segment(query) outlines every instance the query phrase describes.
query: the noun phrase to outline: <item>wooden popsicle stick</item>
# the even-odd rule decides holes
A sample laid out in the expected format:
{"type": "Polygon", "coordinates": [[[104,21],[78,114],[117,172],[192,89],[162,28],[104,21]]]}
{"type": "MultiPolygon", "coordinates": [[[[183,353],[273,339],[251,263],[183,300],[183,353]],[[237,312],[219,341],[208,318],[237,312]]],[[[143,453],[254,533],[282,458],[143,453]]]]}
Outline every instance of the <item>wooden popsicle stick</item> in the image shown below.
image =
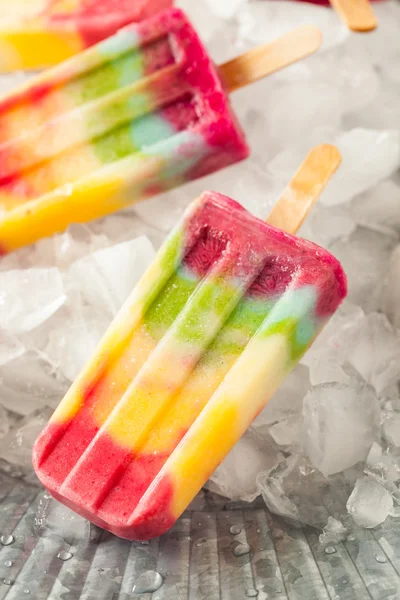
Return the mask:
{"type": "Polygon", "coordinates": [[[259,46],[240,56],[218,67],[229,92],[232,92],[253,82],[263,78],[314,53],[320,48],[322,41],[322,33],[316,26],[309,25],[296,28],[281,37],[266,45],[259,46]]]}
{"type": "Polygon", "coordinates": [[[377,26],[378,22],[369,0],[330,0],[333,7],[347,26],[351,31],[366,32],[374,30],[377,26]]]}
{"type": "Polygon", "coordinates": [[[267,220],[268,224],[272,225],[289,233],[294,234],[298,231],[328,182],[341,163],[341,155],[335,146],[324,144],[314,148],[308,155],[274,207],[267,220]]]}

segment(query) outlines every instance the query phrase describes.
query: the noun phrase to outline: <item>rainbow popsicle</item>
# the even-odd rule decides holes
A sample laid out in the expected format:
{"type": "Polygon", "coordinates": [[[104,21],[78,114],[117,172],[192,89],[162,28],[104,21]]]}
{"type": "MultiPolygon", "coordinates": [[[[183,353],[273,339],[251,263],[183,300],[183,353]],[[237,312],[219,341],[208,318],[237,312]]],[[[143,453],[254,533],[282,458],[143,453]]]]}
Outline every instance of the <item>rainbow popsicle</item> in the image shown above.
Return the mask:
{"type": "MultiPolygon", "coordinates": [[[[93,358],[73,385],[34,446],[34,466],[41,481],[56,498],[93,522],[124,538],[143,540],[162,534],[173,524],[299,360],[346,295],[346,276],[337,260],[325,250],[273,227],[254,217],[232,199],[209,191],[194,202],[159,252],[157,257],[106,334],[93,358]]],[[[289,193],[286,204],[290,207],[293,198],[289,193]]]]}
{"type": "MultiPolygon", "coordinates": [[[[141,23],[130,25],[108,39],[61,64],[0,100],[0,253],[5,253],[67,228],[70,223],[88,221],[125,207],[130,204],[230,165],[247,157],[249,152],[244,135],[235,117],[218,68],[214,65],[186,16],[179,9],[171,9],[141,23]]],[[[252,51],[253,62],[245,55],[241,72],[235,60],[227,63],[222,73],[233,89],[243,84],[243,74],[250,73],[253,80],[315,52],[321,43],[321,34],[317,28],[303,27],[288,34],[267,47],[252,51]]]]}
{"type": "Polygon", "coordinates": [[[11,2],[0,0],[0,72],[8,72],[16,70],[24,70],[39,69],[52,66],[114,34],[119,29],[129,23],[140,21],[171,6],[174,0],[28,0],[15,0],[11,2]]]}

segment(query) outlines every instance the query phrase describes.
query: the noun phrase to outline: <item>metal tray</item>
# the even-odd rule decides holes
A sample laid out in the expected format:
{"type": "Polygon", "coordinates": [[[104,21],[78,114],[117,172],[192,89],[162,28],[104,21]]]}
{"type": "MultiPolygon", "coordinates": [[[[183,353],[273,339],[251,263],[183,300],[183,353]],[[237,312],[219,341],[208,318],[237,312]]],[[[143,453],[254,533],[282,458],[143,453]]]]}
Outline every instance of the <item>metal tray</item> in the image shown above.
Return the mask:
{"type": "Polygon", "coordinates": [[[385,525],[373,530],[356,532],[346,542],[325,547],[319,543],[319,532],[310,528],[297,528],[270,514],[259,499],[252,504],[233,503],[207,492],[201,492],[184,515],[167,534],[147,544],[124,541],[82,520],[80,526],[80,535],[76,536],[76,522],[69,532],[69,519],[76,520],[73,513],[55,502],[38,486],[2,474],[0,481],[0,600],[126,600],[137,597],[149,600],[242,600],[248,598],[284,600],[400,600],[400,520],[389,519],[385,525]],[[156,592],[139,594],[132,591],[141,574],[154,570],[162,575],[163,583],[156,592]],[[62,535],[47,524],[46,513],[49,502],[58,512],[58,520],[64,520],[62,535]]]}

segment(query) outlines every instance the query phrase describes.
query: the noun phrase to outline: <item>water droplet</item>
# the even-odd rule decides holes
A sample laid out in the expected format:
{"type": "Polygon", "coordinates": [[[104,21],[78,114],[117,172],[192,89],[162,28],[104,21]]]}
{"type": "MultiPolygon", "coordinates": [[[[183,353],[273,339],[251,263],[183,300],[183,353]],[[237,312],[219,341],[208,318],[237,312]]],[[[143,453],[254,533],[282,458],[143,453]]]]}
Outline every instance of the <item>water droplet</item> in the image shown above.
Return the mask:
{"type": "Polygon", "coordinates": [[[4,565],[7,567],[11,567],[13,564],[14,563],[10,560],[8,560],[4,562],[4,565]]]}
{"type": "Polygon", "coordinates": [[[252,598],[257,597],[259,593],[258,590],[254,589],[247,589],[245,592],[246,597],[252,598]]]}
{"type": "Polygon", "coordinates": [[[249,554],[251,551],[251,546],[248,544],[238,544],[233,551],[234,556],[239,557],[249,554]]]}
{"type": "Polygon", "coordinates": [[[327,546],[325,549],[325,553],[329,555],[334,554],[337,552],[336,548],[333,546],[327,546]]]}
{"type": "Polygon", "coordinates": [[[382,555],[378,555],[375,557],[377,562],[383,564],[385,564],[387,561],[386,557],[382,555]]]}
{"type": "Polygon", "coordinates": [[[239,535],[241,533],[242,529],[238,526],[235,525],[230,528],[230,533],[233,535],[239,535]]]}
{"type": "Polygon", "coordinates": [[[261,532],[261,529],[257,529],[256,532],[258,534],[262,533],[261,532]]]}
{"type": "Polygon", "coordinates": [[[347,537],[347,541],[353,542],[355,541],[355,537],[352,535],[351,535],[347,537]]]}
{"type": "Polygon", "coordinates": [[[63,561],[66,561],[72,558],[73,556],[73,554],[71,552],[67,551],[62,551],[58,553],[57,558],[58,558],[63,561]]]}
{"type": "Polygon", "coordinates": [[[5,578],[4,580],[3,578],[3,583],[6,585],[11,586],[13,582],[9,579],[5,578]]]}
{"type": "Polygon", "coordinates": [[[346,579],[344,579],[342,580],[343,584],[347,584],[348,582],[348,580],[346,579]]]}
{"type": "Polygon", "coordinates": [[[11,535],[1,535],[0,538],[0,543],[5,546],[11,545],[15,540],[13,536],[11,535]]]}
{"type": "Polygon", "coordinates": [[[282,593],[282,589],[280,588],[278,588],[274,591],[278,594],[281,594],[282,593]]]}
{"type": "Polygon", "coordinates": [[[162,586],[163,582],[163,578],[161,574],[155,571],[147,571],[139,576],[134,585],[132,592],[138,594],[148,593],[152,593],[158,590],[162,586]]]}
{"type": "Polygon", "coordinates": [[[23,590],[24,594],[30,594],[30,590],[26,588],[26,589],[23,590]]]}

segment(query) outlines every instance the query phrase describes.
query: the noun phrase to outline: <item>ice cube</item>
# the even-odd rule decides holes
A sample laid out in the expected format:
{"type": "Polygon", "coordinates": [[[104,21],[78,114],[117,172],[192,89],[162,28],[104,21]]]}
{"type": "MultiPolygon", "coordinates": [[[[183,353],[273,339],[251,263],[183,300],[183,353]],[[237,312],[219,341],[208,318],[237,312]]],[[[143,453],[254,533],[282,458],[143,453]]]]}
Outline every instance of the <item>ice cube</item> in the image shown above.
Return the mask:
{"type": "Polygon", "coordinates": [[[272,467],[278,463],[280,456],[272,444],[258,434],[253,430],[249,430],[238,442],[213,474],[208,482],[206,487],[211,491],[234,500],[241,500],[249,502],[253,501],[259,494],[256,483],[257,475],[261,472],[272,467]]]}
{"type": "Polygon", "coordinates": [[[92,236],[88,226],[80,224],[74,224],[69,227],[67,231],[50,239],[52,245],[51,249],[55,265],[60,268],[64,269],[80,258],[90,253],[95,248],[108,244],[108,240],[103,237],[97,236],[92,236]]]}
{"type": "Polygon", "coordinates": [[[28,332],[38,327],[52,316],[65,302],[66,296],[61,275],[57,268],[34,268],[21,271],[14,270],[0,272],[0,327],[7,332],[13,334],[20,334],[28,332]]]}
{"type": "Polygon", "coordinates": [[[1,404],[0,405],[0,441],[9,431],[10,427],[10,423],[7,412],[1,404]]]}
{"type": "Polygon", "coordinates": [[[338,520],[330,516],[328,519],[327,525],[324,527],[323,532],[319,538],[320,543],[324,545],[329,544],[337,544],[347,539],[348,531],[344,525],[338,520]]]}
{"type": "Polygon", "coordinates": [[[303,421],[299,414],[282,420],[276,423],[269,428],[269,432],[273,440],[279,446],[302,448],[303,421]]]}
{"type": "Polygon", "coordinates": [[[303,399],[309,388],[309,373],[308,368],[302,365],[298,365],[294,370],[284,381],[279,389],[253,423],[252,427],[258,431],[261,435],[268,433],[271,426],[284,420],[294,417],[301,417],[302,411],[303,399]]]}
{"type": "Polygon", "coordinates": [[[333,243],[329,249],[341,262],[348,277],[349,289],[348,299],[356,305],[360,306],[367,312],[376,311],[381,307],[382,284],[388,270],[390,257],[396,242],[395,238],[366,228],[358,227],[350,237],[341,239],[333,243]]]}
{"type": "Polygon", "coordinates": [[[218,28],[220,25],[220,20],[213,13],[211,9],[210,3],[203,2],[193,2],[193,0],[176,0],[176,4],[179,8],[183,9],[190,18],[199,33],[200,37],[206,43],[210,40],[213,34],[218,28]]]}
{"type": "Polygon", "coordinates": [[[309,373],[307,368],[302,365],[298,365],[294,371],[286,378],[282,385],[253,423],[252,428],[258,432],[261,436],[271,436],[272,440],[279,446],[300,448],[303,445],[301,441],[303,428],[302,407],[302,400],[309,387],[309,373]]]}
{"type": "Polygon", "coordinates": [[[367,458],[364,473],[370,478],[375,480],[383,487],[388,490],[394,499],[400,504],[400,490],[399,486],[400,476],[400,457],[395,453],[391,452],[391,448],[384,450],[379,444],[374,443],[367,458]]]}
{"type": "MultiPolygon", "coordinates": [[[[322,194],[320,201],[323,205],[329,207],[347,203],[353,198],[392,175],[400,165],[400,132],[393,130],[378,131],[359,128],[340,133],[334,128],[325,128],[311,131],[290,148],[279,152],[268,164],[268,172],[274,174],[276,186],[286,185],[303,160],[305,156],[317,143],[328,142],[335,144],[339,149],[342,155],[342,164],[322,194]]],[[[280,120],[284,125],[288,120],[281,115],[280,120]]]]}
{"type": "Polygon", "coordinates": [[[353,472],[336,475],[326,478],[316,469],[311,466],[307,459],[299,455],[293,455],[285,459],[276,467],[259,475],[257,479],[257,485],[267,506],[272,512],[281,516],[294,523],[307,524],[322,529],[326,526],[329,515],[339,519],[346,511],[346,501],[354,484],[355,476],[353,472]]]}
{"type": "MultiPolygon", "coordinates": [[[[306,137],[299,140],[289,148],[281,151],[281,144],[271,144],[270,127],[264,127],[256,122],[254,136],[251,140],[251,144],[259,146],[259,152],[255,158],[253,155],[253,161],[264,174],[264,192],[267,205],[273,206],[278,199],[309,151],[317,144],[324,143],[335,138],[336,132],[332,128],[314,131],[309,131],[306,137]]],[[[259,109],[263,123],[265,123],[265,117],[262,112],[265,106],[265,98],[270,94],[272,90],[259,90],[255,102],[259,101],[262,105],[259,109]]],[[[249,98],[243,97],[243,102],[253,103],[254,90],[249,98]]],[[[256,212],[257,216],[265,218],[265,213],[256,212]]],[[[245,173],[245,165],[252,161],[251,159],[242,164],[245,173]]],[[[232,177],[229,183],[232,187],[232,177]]]]}
{"type": "MultiPolygon", "coordinates": [[[[236,199],[248,210],[256,216],[263,219],[269,214],[280,194],[276,195],[270,186],[273,176],[269,170],[265,170],[259,162],[255,159],[243,163],[237,166],[234,178],[231,170],[230,175],[226,174],[227,180],[224,186],[224,193],[236,199]]],[[[281,187],[280,192],[284,189],[281,187]]]]}
{"type": "Polygon", "coordinates": [[[346,369],[335,362],[331,362],[328,360],[315,360],[310,367],[310,382],[312,386],[318,386],[324,384],[334,383],[347,385],[350,380],[349,376],[346,372],[346,369]]]}
{"type": "Polygon", "coordinates": [[[379,420],[380,414],[379,403],[372,389],[362,381],[354,377],[349,385],[334,383],[319,385],[311,389],[304,400],[305,451],[313,465],[327,477],[345,470],[366,459],[372,444],[379,431],[379,420]]]}
{"type": "Polygon", "coordinates": [[[340,310],[333,318],[314,345],[302,360],[310,366],[310,376],[312,384],[334,381],[347,384],[348,376],[346,369],[347,364],[353,367],[369,383],[374,387],[378,395],[382,395],[395,386],[397,381],[400,377],[400,369],[397,358],[400,348],[400,334],[393,329],[385,316],[379,313],[371,313],[365,316],[361,310],[346,302],[342,309],[350,311],[348,315],[344,314],[340,310]]]}
{"type": "Polygon", "coordinates": [[[25,347],[22,343],[16,336],[8,335],[4,332],[0,331],[0,367],[17,358],[23,355],[25,351],[25,347]]]}
{"type": "Polygon", "coordinates": [[[11,429],[0,442],[0,458],[15,467],[19,468],[22,472],[31,470],[32,458],[31,460],[32,448],[34,442],[53,412],[50,408],[46,407],[39,410],[34,411],[19,421],[16,426],[11,429]]]}
{"type": "Polygon", "coordinates": [[[69,382],[60,378],[56,378],[52,371],[51,366],[39,355],[35,351],[30,351],[0,368],[0,376],[1,388],[0,403],[6,408],[20,415],[25,416],[37,409],[41,409],[46,406],[56,407],[68,389],[69,382]]]}
{"type": "Polygon", "coordinates": [[[290,82],[273,87],[268,94],[262,94],[265,113],[263,120],[269,133],[267,142],[281,151],[303,139],[307,139],[311,135],[308,123],[313,122],[313,132],[325,128],[329,122],[329,131],[338,131],[341,123],[343,112],[343,106],[340,89],[328,82],[321,82],[315,79],[308,81],[298,81],[290,82]],[[296,110],[293,110],[293,97],[296,101],[296,110]],[[276,129],[276,122],[281,124],[279,130],[276,129]]]}
{"type": "Polygon", "coordinates": [[[388,235],[395,235],[400,233],[400,186],[393,180],[388,180],[380,183],[354,199],[350,208],[353,219],[360,225],[379,231],[388,235]]]}
{"type": "Polygon", "coordinates": [[[31,249],[30,253],[23,262],[23,267],[36,267],[41,266],[46,267],[56,266],[61,269],[65,268],[80,257],[90,252],[91,248],[91,244],[90,233],[85,225],[81,224],[74,224],[69,227],[68,231],[52,237],[39,240],[31,249]]]}
{"type": "Polygon", "coordinates": [[[383,451],[381,446],[376,442],[375,441],[372,445],[367,457],[366,461],[366,465],[369,467],[374,467],[379,464],[381,464],[383,451]]]}
{"type": "Polygon", "coordinates": [[[219,0],[216,3],[215,0],[206,0],[206,3],[210,8],[213,14],[218,17],[225,19],[229,19],[233,17],[237,12],[239,8],[245,4],[249,0],[219,0]]]}
{"type": "Polygon", "coordinates": [[[135,211],[139,217],[146,225],[150,223],[158,228],[166,234],[172,229],[190,202],[195,197],[200,194],[199,182],[196,181],[182,188],[174,189],[162,195],[151,198],[135,206],[135,211]]]}
{"type": "Polygon", "coordinates": [[[131,292],[142,274],[152,261],[154,257],[154,250],[149,240],[144,236],[139,238],[99,250],[75,262],[69,270],[68,275],[69,284],[78,288],[88,304],[93,307],[100,306],[112,316],[116,315],[120,308],[131,292]]]}
{"type": "Polygon", "coordinates": [[[400,379],[400,365],[399,361],[400,351],[400,334],[393,329],[385,316],[378,313],[371,313],[364,318],[352,332],[352,336],[349,342],[349,353],[348,360],[364,378],[368,382],[374,387],[377,393],[381,395],[400,379]]]}
{"type": "Polygon", "coordinates": [[[392,175],[400,165],[400,132],[395,130],[378,131],[359,128],[343,133],[335,140],[342,156],[342,166],[335,175],[332,181],[321,195],[321,202],[327,206],[331,206],[346,202],[392,175]]]}
{"type": "Polygon", "coordinates": [[[312,23],[320,28],[323,34],[323,49],[327,50],[344,42],[349,35],[348,30],[335,16],[330,10],[324,7],[318,7],[307,3],[301,4],[297,2],[280,2],[270,1],[268,2],[251,2],[243,6],[239,13],[237,18],[239,26],[238,33],[239,38],[254,45],[268,42],[277,37],[282,35],[295,27],[312,23]]]}
{"type": "Polygon", "coordinates": [[[109,325],[109,320],[104,315],[97,312],[91,307],[82,307],[80,316],[76,316],[69,322],[64,322],[50,331],[48,339],[48,343],[44,351],[45,355],[57,373],[61,373],[65,378],[71,382],[75,379],[85,364],[93,353],[109,325]]]}
{"type": "MultiPolygon", "coordinates": [[[[281,462],[278,466],[271,470],[260,474],[257,478],[257,486],[266,504],[270,511],[294,522],[306,522],[310,524],[311,517],[311,513],[307,512],[306,516],[301,517],[298,505],[298,498],[292,498],[293,486],[289,480],[289,476],[293,475],[293,480],[298,479],[297,465],[298,457],[291,457],[291,458],[281,462]]],[[[304,505],[307,506],[307,500],[304,505]]],[[[322,518],[324,520],[325,514],[322,518]]]]}
{"type": "MultiPolygon", "coordinates": [[[[344,118],[343,129],[350,129],[349,124],[353,122],[354,115],[358,115],[364,107],[369,107],[376,98],[379,92],[381,84],[379,74],[363,50],[352,43],[354,36],[349,36],[345,43],[333,51],[322,56],[319,52],[312,58],[320,67],[318,75],[333,80],[345,96],[344,103],[342,95],[344,118]]],[[[389,128],[394,126],[390,123],[389,128]]]]}
{"type": "Polygon", "coordinates": [[[358,479],[351,495],[348,500],[347,507],[348,512],[358,526],[366,528],[374,528],[385,522],[393,508],[393,499],[390,493],[381,485],[376,481],[368,477],[358,479]]]}
{"type": "Polygon", "coordinates": [[[328,247],[333,242],[338,239],[350,236],[356,228],[356,223],[349,212],[346,206],[339,206],[325,207],[320,204],[315,207],[310,215],[305,221],[298,234],[304,238],[312,241],[324,247],[328,247]]]}
{"type": "Polygon", "coordinates": [[[25,248],[20,251],[17,251],[7,255],[2,256],[0,262],[0,272],[5,271],[12,270],[16,270],[22,267],[25,262],[27,262],[27,256],[31,254],[31,248],[25,248]]]}
{"type": "Polygon", "coordinates": [[[386,314],[397,329],[400,329],[400,245],[394,249],[391,258],[388,273],[385,284],[382,305],[382,307],[386,314]]]}
{"type": "Polygon", "coordinates": [[[109,215],[102,219],[93,221],[88,224],[89,231],[97,237],[101,235],[108,239],[108,245],[114,245],[126,241],[132,240],[139,237],[146,236],[157,249],[163,241],[165,236],[156,226],[153,218],[149,224],[143,221],[136,212],[135,207],[128,207],[128,208],[115,214],[109,215]]]}
{"type": "Polygon", "coordinates": [[[331,364],[333,368],[342,365],[347,361],[348,355],[348,340],[351,339],[353,329],[364,319],[364,313],[362,309],[346,300],[345,300],[337,312],[331,319],[320,334],[317,339],[302,359],[302,363],[312,368],[319,363],[326,363],[331,364]]]}
{"type": "MultiPolygon", "coordinates": [[[[340,123],[342,129],[352,129],[352,119],[354,115],[359,113],[361,109],[370,105],[379,92],[381,84],[379,75],[362,50],[353,46],[349,50],[349,42],[352,38],[348,39],[330,52],[318,52],[307,59],[294,64],[290,69],[284,69],[276,75],[280,82],[314,83],[316,82],[328,84],[333,87],[340,94],[340,111],[343,116],[343,123],[340,123]]],[[[329,101],[327,97],[321,95],[318,102],[329,101]]],[[[298,106],[293,104],[292,111],[298,106]]]]}
{"type": "Polygon", "coordinates": [[[387,414],[382,426],[383,435],[386,441],[393,447],[400,448],[400,413],[390,413],[392,414],[387,414]]]}
{"type": "Polygon", "coordinates": [[[381,72],[381,85],[378,92],[368,105],[359,110],[351,116],[351,126],[379,130],[387,129],[393,126],[393,123],[399,122],[400,118],[400,108],[398,100],[398,84],[391,81],[384,72],[381,72]]]}

